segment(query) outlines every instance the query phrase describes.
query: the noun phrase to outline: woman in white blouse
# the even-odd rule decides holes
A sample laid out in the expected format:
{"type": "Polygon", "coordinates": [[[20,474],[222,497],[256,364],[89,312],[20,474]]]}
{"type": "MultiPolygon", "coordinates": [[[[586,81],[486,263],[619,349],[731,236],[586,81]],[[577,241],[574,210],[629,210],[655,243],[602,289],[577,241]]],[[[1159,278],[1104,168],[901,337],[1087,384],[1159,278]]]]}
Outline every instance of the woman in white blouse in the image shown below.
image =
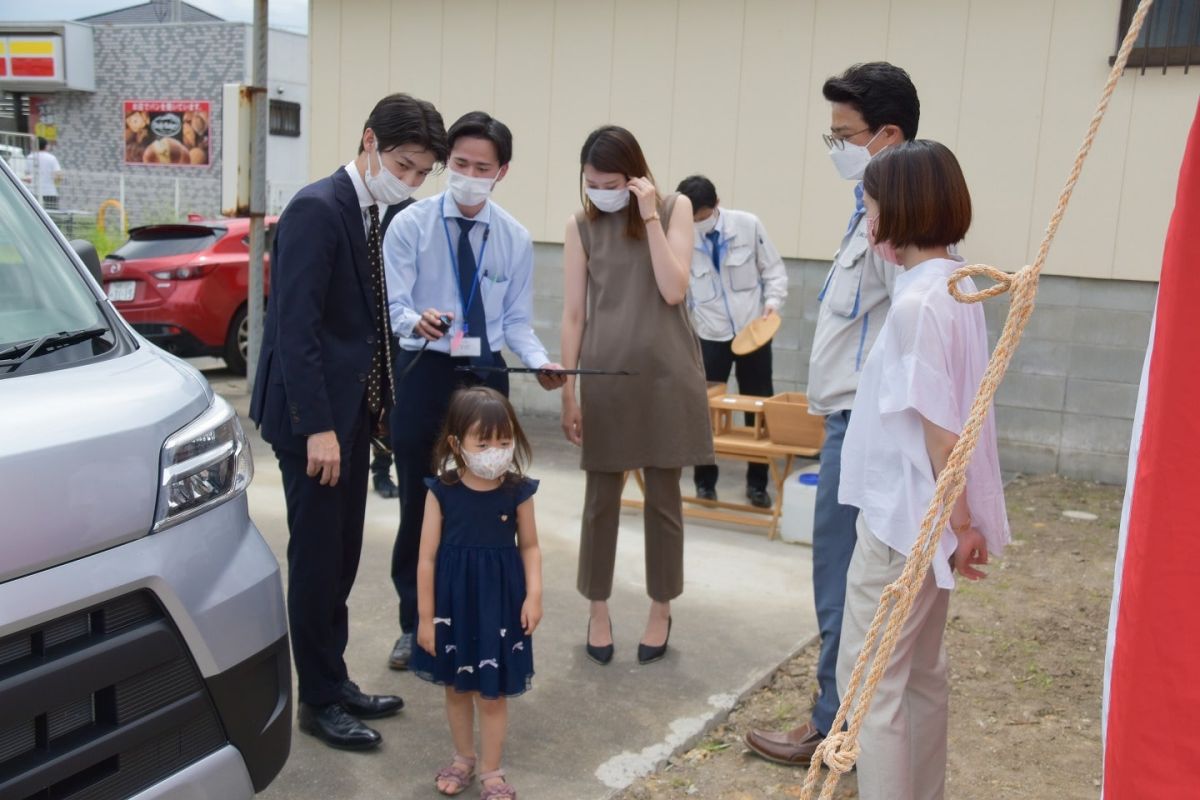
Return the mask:
{"type": "MultiPolygon", "coordinates": [[[[971,203],[965,180],[955,156],[939,142],[917,140],[879,153],[866,168],[863,183],[870,241],[885,260],[901,265],[889,314],[864,366],[842,452],[841,503],[859,508],[858,541],[850,564],[837,677],[843,694],[884,587],[899,577],[917,536],[937,480],[965,423],[988,360],[988,342],[982,306],[959,304],[947,291],[948,278],[963,262],[949,250],[966,235],[971,219],[971,203]]],[[[943,637],[954,570],[972,581],[986,576],[978,568],[1009,541],[993,418],[989,414],[967,473],[966,490],[951,512],[949,527],[941,533],[940,549],[904,627],[891,662],[877,688],[860,737],[859,790],[862,799],[921,800],[943,797],[946,759],[948,682],[943,637]]],[[[968,278],[961,288],[974,291],[968,278]]]]}

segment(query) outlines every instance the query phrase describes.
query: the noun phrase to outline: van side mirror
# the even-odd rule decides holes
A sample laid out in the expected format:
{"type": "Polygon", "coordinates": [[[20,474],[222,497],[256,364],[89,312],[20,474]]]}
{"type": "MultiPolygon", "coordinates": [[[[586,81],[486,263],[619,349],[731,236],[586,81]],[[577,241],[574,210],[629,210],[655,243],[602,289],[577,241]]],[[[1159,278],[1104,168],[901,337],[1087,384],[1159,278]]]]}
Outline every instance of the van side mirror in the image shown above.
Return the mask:
{"type": "Polygon", "coordinates": [[[72,239],[70,244],[85,266],[98,284],[102,284],[102,279],[101,262],[97,251],[92,243],[83,239],[72,239]]]}

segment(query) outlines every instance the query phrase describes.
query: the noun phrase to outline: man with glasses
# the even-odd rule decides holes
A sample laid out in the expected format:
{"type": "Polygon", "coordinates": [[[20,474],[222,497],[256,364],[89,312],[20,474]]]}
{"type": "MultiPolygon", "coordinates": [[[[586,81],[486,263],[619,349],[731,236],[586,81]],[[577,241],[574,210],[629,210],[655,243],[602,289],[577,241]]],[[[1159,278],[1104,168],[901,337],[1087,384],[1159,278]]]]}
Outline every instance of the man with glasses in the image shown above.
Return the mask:
{"type": "Polygon", "coordinates": [[[861,179],[870,159],[886,148],[900,145],[916,136],[920,110],[917,92],[906,71],[883,61],[853,65],[844,74],[826,80],[822,93],[831,106],[831,133],[823,136],[835,168],[844,179],[854,182],[854,208],[819,296],[820,308],[811,352],[807,393],[810,413],[825,416],[825,439],[822,447],[813,531],[813,589],[821,640],[817,674],[819,691],[809,722],[784,733],[752,729],[746,736],[746,745],[765,759],[789,765],[807,765],[820,742],[829,733],[840,702],[836,676],[848,567],[856,542],[857,509],[838,503],[842,442],[846,432],[862,366],[888,312],[895,278],[900,268],[877,255],[869,245],[861,179]]]}

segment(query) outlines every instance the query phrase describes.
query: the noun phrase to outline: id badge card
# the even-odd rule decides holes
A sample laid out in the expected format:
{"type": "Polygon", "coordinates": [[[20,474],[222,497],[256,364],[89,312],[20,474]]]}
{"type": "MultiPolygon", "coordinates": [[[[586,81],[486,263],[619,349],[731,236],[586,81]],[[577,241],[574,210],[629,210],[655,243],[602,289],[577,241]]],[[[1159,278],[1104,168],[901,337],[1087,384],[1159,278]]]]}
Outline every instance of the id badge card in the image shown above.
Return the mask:
{"type": "Polygon", "coordinates": [[[481,355],[481,338],[464,336],[463,332],[459,331],[452,339],[450,348],[451,356],[456,357],[477,357],[481,355]]]}

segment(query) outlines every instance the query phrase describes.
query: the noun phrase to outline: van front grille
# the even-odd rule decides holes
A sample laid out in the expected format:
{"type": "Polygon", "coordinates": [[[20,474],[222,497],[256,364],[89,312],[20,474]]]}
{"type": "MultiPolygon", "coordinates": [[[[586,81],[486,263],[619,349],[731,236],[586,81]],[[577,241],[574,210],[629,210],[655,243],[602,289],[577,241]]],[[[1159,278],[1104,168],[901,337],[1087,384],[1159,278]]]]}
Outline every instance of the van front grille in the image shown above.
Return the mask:
{"type": "Polygon", "coordinates": [[[142,591],[117,598],[91,609],[73,613],[0,640],[0,798],[19,800],[118,800],[134,794],[222,747],[227,740],[204,684],[182,640],[151,593],[142,591]]]}

